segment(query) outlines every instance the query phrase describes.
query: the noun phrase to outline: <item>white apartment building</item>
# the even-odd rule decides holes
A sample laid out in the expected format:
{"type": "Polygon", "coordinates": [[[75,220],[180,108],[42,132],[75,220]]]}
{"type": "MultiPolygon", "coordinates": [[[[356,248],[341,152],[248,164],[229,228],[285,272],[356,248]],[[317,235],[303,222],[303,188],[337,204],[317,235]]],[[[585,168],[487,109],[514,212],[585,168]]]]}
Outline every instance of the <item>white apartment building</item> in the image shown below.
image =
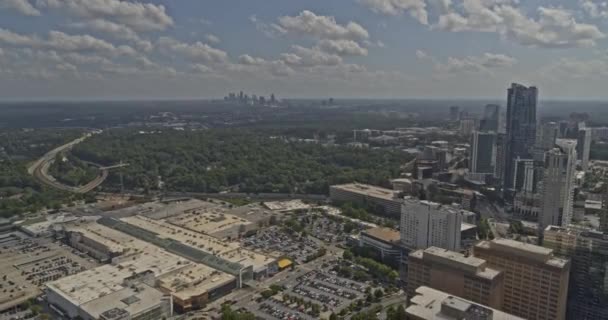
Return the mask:
{"type": "Polygon", "coordinates": [[[459,211],[451,207],[427,201],[422,201],[411,198],[405,198],[402,208],[400,228],[402,245],[410,249],[425,249],[432,246],[454,251],[459,251],[461,243],[461,231],[462,215],[459,211]]]}

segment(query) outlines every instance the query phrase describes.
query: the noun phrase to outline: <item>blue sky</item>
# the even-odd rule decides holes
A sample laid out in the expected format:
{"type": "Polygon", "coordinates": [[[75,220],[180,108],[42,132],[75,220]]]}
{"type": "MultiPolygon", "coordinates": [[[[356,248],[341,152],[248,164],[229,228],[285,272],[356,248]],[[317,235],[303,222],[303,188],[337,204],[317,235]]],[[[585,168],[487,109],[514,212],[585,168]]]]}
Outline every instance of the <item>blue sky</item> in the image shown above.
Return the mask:
{"type": "Polygon", "coordinates": [[[233,90],[267,95],[273,92],[284,97],[438,98],[502,98],[510,81],[540,86],[542,98],[608,99],[606,85],[608,78],[608,3],[604,0],[320,0],[295,1],[273,0],[229,0],[215,1],[193,0],[165,1],[153,0],[0,0],[0,99],[199,98],[218,98],[233,90]]]}

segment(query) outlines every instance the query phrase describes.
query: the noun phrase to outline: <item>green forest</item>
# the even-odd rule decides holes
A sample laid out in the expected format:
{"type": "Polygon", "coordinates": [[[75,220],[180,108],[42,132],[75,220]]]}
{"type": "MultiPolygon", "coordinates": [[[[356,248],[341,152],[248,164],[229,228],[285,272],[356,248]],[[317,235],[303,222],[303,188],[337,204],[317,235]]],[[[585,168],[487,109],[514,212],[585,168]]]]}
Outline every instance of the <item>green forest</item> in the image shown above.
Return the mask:
{"type": "MultiPolygon", "coordinates": [[[[358,149],[342,146],[328,146],[294,141],[278,136],[272,136],[262,130],[242,129],[216,129],[200,131],[178,131],[174,130],[146,132],[129,129],[115,129],[95,136],[78,145],[72,150],[72,154],[80,159],[104,165],[112,165],[120,162],[129,163],[128,167],[122,169],[124,189],[151,191],[157,190],[214,193],[223,191],[253,193],[295,193],[328,194],[329,185],[356,181],[389,187],[389,179],[399,176],[401,166],[411,158],[401,151],[388,150],[358,149]]],[[[118,189],[120,185],[119,171],[113,171],[103,186],[107,189],[118,189]]]]}
{"type": "Polygon", "coordinates": [[[72,129],[68,130],[50,129],[41,129],[37,130],[20,130],[0,131],[0,217],[6,218],[29,212],[34,212],[46,208],[52,209],[60,208],[62,204],[69,203],[82,198],[82,196],[70,194],[45,187],[36,181],[27,171],[27,165],[51,149],[78,137],[82,134],[82,130],[72,129]]]}
{"type": "Polygon", "coordinates": [[[65,156],[59,154],[49,169],[49,173],[60,182],[72,186],[79,186],[87,184],[96,178],[100,171],[95,167],[69,154],[65,156]]]}

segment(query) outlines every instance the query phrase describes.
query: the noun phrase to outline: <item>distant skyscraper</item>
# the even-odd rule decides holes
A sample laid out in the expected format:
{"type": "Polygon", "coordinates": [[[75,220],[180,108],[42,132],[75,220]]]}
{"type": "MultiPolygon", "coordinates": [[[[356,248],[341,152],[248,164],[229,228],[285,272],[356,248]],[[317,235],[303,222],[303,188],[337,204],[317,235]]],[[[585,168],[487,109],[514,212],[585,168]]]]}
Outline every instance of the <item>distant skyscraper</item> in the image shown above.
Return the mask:
{"type": "Polygon", "coordinates": [[[543,246],[554,250],[555,254],[571,258],[571,268],[568,295],[567,311],[568,319],[585,320],[608,319],[608,234],[604,233],[573,228],[564,228],[553,226],[548,226],[544,233],[543,246]]]}
{"type": "Polygon", "coordinates": [[[470,165],[470,171],[473,173],[492,174],[494,173],[496,154],[496,134],[493,132],[481,132],[477,131],[473,133],[471,144],[470,165]]]}
{"type": "Polygon", "coordinates": [[[567,168],[564,186],[564,203],[565,209],[564,211],[565,223],[570,224],[574,214],[574,193],[576,185],[576,181],[577,145],[577,140],[567,139],[557,139],[556,143],[568,156],[567,168]]]}
{"type": "Polygon", "coordinates": [[[404,246],[410,249],[425,249],[432,246],[454,251],[459,251],[461,243],[461,232],[462,214],[457,210],[450,207],[431,202],[412,199],[405,199],[402,205],[401,221],[400,225],[401,241],[404,246]]]}
{"type": "Polygon", "coordinates": [[[496,137],[496,143],[495,166],[494,177],[501,180],[504,179],[505,164],[506,150],[506,135],[503,133],[498,133],[496,137]]]}
{"type": "Polygon", "coordinates": [[[542,162],[544,157],[544,153],[550,150],[555,146],[556,140],[559,136],[559,127],[557,123],[553,122],[548,122],[540,125],[537,135],[535,146],[535,151],[534,160],[542,162]]]}
{"type": "Polygon", "coordinates": [[[460,107],[456,106],[451,106],[450,109],[450,120],[453,121],[458,121],[459,119],[460,111],[460,107]]]}
{"type": "Polygon", "coordinates": [[[275,102],[276,104],[276,98],[274,94],[271,94],[270,99],[270,103],[274,104],[275,102]]]}
{"type": "Polygon", "coordinates": [[[490,241],[483,241],[474,246],[474,256],[486,261],[488,267],[504,272],[505,277],[504,304],[501,310],[529,320],[564,320],[566,315],[566,306],[570,266],[570,260],[556,257],[551,249],[507,239],[497,239],[490,241]]]}
{"type": "Polygon", "coordinates": [[[576,156],[576,141],[572,140],[562,140],[557,143],[562,145],[549,151],[545,154],[544,173],[540,190],[541,194],[541,208],[538,221],[538,229],[540,237],[547,226],[551,225],[560,226],[568,226],[571,222],[573,214],[574,196],[574,180],[576,156]]]}
{"type": "Polygon", "coordinates": [[[592,128],[584,128],[579,130],[577,148],[577,152],[578,160],[580,160],[583,171],[588,171],[589,167],[590,153],[592,138],[592,128]]]}
{"type": "Polygon", "coordinates": [[[570,123],[567,121],[562,120],[562,121],[559,122],[559,137],[561,138],[565,138],[567,137],[569,133],[569,129],[570,123]]]}
{"type": "Polygon", "coordinates": [[[532,149],[535,143],[536,133],[536,118],[538,91],[536,87],[527,87],[517,84],[513,84],[508,90],[507,115],[507,136],[505,158],[505,176],[503,180],[505,189],[510,189],[513,187],[514,159],[521,158],[527,159],[531,158],[532,149]]]}
{"type": "Polygon", "coordinates": [[[475,120],[473,119],[461,119],[460,122],[460,131],[461,135],[467,137],[471,136],[471,135],[475,129],[475,120]]]}
{"type": "Polygon", "coordinates": [[[480,122],[480,131],[487,131],[498,132],[499,127],[500,107],[501,106],[497,105],[490,104],[485,106],[483,118],[480,122]]]}

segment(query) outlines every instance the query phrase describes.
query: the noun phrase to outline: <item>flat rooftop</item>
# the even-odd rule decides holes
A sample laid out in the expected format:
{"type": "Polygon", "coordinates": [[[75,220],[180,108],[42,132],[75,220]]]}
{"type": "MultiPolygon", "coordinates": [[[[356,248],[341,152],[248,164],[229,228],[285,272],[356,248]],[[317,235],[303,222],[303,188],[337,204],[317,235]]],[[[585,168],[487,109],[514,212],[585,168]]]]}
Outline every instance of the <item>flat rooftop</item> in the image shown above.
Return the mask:
{"type": "MultiPolygon", "coordinates": [[[[155,253],[156,256],[170,254],[161,248],[154,244],[135,237],[131,235],[102,224],[98,222],[103,221],[103,218],[96,221],[94,220],[79,220],[64,225],[64,227],[67,231],[76,232],[80,232],[88,238],[102,244],[111,249],[111,251],[122,254],[144,253],[155,253]]],[[[170,255],[174,258],[179,258],[175,255],[170,255]]]]}
{"type": "Polygon", "coordinates": [[[38,234],[43,233],[48,231],[50,227],[56,224],[64,223],[76,220],[77,218],[73,216],[69,215],[61,214],[56,214],[58,215],[44,217],[40,219],[37,219],[29,221],[25,221],[19,226],[22,228],[33,234],[38,234]]]}
{"type": "Polygon", "coordinates": [[[140,216],[134,216],[121,219],[122,221],[140,228],[154,233],[159,237],[165,239],[171,239],[177,241],[182,244],[221,258],[225,260],[245,266],[252,265],[255,271],[262,268],[275,261],[275,258],[270,257],[242,248],[238,242],[227,242],[205,234],[193,231],[167,223],[163,220],[155,220],[140,216]]]}
{"type": "Polygon", "coordinates": [[[165,218],[191,210],[199,208],[216,207],[220,207],[221,205],[216,203],[212,203],[196,199],[186,198],[181,198],[179,199],[172,199],[164,201],[156,201],[143,203],[106,212],[106,215],[118,218],[135,215],[142,215],[157,219],[165,218]]]}
{"type": "Polygon", "coordinates": [[[163,296],[163,293],[156,289],[145,284],[141,283],[131,287],[124,287],[121,289],[88,302],[81,306],[81,309],[95,319],[99,319],[102,313],[116,308],[125,310],[131,315],[136,315],[159,305],[163,296]]]}
{"type": "Polygon", "coordinates": [[[123,281],[127,278],[137,274],[149,271],[153,272],[155,277],[157,277],[174,272],[193,263],[162,250],[155,251],[121,256],[115,259],[115,264],[105,265],[92,269],[48,283],[46,286],[62,296],[75,305],[81,305],[88,302],[124,289],[123,281]]]}
{"type": "Polygon", "coordinates": [[[164,290],[170,292],[176,297],[181,300],[188,300],[189,298],[199,296],[227,283],[235,280],[235,277],[226,273],[216,270],[201,264],[192,264],[187,267],[182,269],[175,273],[162,277],[157,280],[158,286],[164,290]]]}
{"type": "Polygon", "coordinates": [[[436,247],[431,247],[424,250],[420,250],[410,253],[410,257],[414,257],[426,261],[442,264],[456,269],[475,274],[476,276],[488,279],[492,279],[499,275],[501,271],[486,267],[486,261],[482,259],[471,256],[466,256],[460,253],[436,247]]]}
{"type": "Polygon", "coordinates": [[[158,237],[166,239],[173,239],[177,241],[199,249],[217,254],[238,249],[240,247],[238,244],[225,242],[209,235],[194,231],[167,223],[164,219],[156,220],[141,216],[124,217],[120,220],[122,221],[157,234],[158,237]]]}
{"type": "Polygon", "coordinates": [[[363,233],[380,240],[391,243],[395,243],[399,242],[401,237],[399,231],[391,228],[381,227],[376,227],[378,228],[373,228],[363,231],[363,233]]]}
{"type": "Polygon", "coordinates": [[[63,278],[47,284],[47,288],[62,296],[73,304],[78,306],[124,289],[122,283],[124,279],[131,275],[130,271],[125,269],[121,270],[114,266],[110,265],[104,265],[94,269],[88,270],[81,273],[63,278]]]}
{"type": "Polygon", "coordinates": [[[546,227],[544,232],[547,233],[565,234],[566,235],[576,236],[579,232],[580,230],[568,228],[566,228],[558,226],[551,225],[546,227]]]}
{"type": "Polygon", "coordinates": [[[265,206],[269,209],[275,211],[292,211],[302,209],[308,209],[312,207],[301,200],[289,200],[287,201],[278,201],[264,202],[264,206],[265,206]]]}
{"type": "Polygon", "coordinates": [[[178,226],[201,233],[211,234],[215,233],[243,225],[248,226],[251,222],[240,217],[226,213],[224,209],[213,208],[215,209],[195,209],[175,215],[166,219],[166,221],[174,225],[178,226]]]}
{"type": "Polygon", "coordinates": [[[555,257],[552,249],[508,239],[504,239],[496,239],[489,241],[483,241],[474,246],[476,247],[494,250],[517,257],[522,257],[556,267],[563,268],[568,264],[569,260],[555,257]]]}
{"type": "Polygon", "coordinates": [[[396,191],[376,186],[369,185],[356,183],[350,183],[352,184],[337,185],[331,186],[331,188],[338,189],[349,192],[360,194],[365,196],[378,198],[386,200],[396,200],[395,197],[397,193],[396,191]]]}
{"type": "Polygon", "coordinates": [[[421,319],[432,320],[455,320],[464,319],[468,312],[479,315],[481,313],[492,313],[492,320],[524,320],[523,318],[517,317],[504,312],[457,297],[448,294],[444,292],[423,286],[416,289],[416,295],[411,300],[411,304],[406,310],[407,315],[421,319]],[[446,309],[449,309],[450,313],[445,313],[446,309]],[[456,312],[458,316],[453,315],[456,312]]]}
{"type": "Polygon", "coordinates": [[[424,209],[433,212],[443,212],[448,213],[457,214],[461,213],[459,209],[453,206],[449,205],[445,205],[438,203],[430,201],[424,200],[420,200],[416,198],[408,196],[404,198],[403,205],[406,209],[416,210],[420,210],[424,209]]]}

